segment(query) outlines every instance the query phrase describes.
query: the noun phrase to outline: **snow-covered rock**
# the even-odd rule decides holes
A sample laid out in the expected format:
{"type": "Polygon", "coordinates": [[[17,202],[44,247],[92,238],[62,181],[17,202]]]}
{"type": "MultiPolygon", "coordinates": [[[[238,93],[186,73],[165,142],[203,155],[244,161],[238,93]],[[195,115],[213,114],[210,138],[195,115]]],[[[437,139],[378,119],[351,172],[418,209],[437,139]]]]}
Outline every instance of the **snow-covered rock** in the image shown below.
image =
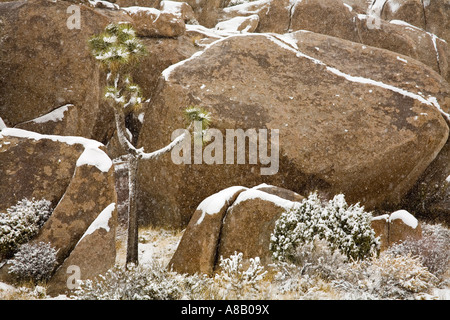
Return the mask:
{"type": "Polygon", "coordinates": [[[173,13],[159,10],[154,8],[133,6],[131,7],[121,8],[130,15],[133,20],[132,24],[138,35],[146,37],[176,37],[185,33],[185,24],[183,19],[179,16],[173,13]]]}
{"type": "MultiPolygon", "coordinates": [[[[115,259],[116,195],[114,183],[114,171],[111,159],[107,156],[105,147],[97,141],[75,136],[44,135],[20,129],[4,128],[0,133],[0,161],[2,170],[0,170],[0,210],[4,212],[18,201],[27,198],[45,199],[51,202],[54,209],[51,215],[32,241],[50,243],[57,252],[57,261],[59,266],[68,256],[72,256],[72,251],[83,243],[90,249],[89,253],[77,255],[70,260],[73,265],[83,266],[86,277],[104,272],[114,264],[115,259]],[[104,241],[92,240],[98,232],[110,234],[104,241]]],[[[59,288],[65,288],[68,275],[64,270],[63,278],[53,283],[59,288]]]]}
{"type": "Polygon", "coordinates": [[[380,18],[387,21],[396,20],[404,21],[410,24],[434,34],[450,43],[450,3],[448,0],[434,1],[408,0],[377,0],[374,4],[378,3],[379,9],[380,7],[378,14],[380,18]]]}
{"type": "Polygon", "coordinates": [[[422,238],[422,230],[419,221],[412,214],[405,210],[401,209],[391,213],[374,217],[371,224],[376,233],[376,235],[380,237],[380,249],[383,250],[394,244],[407,240],[418,240],[422,238]]]}
{"type": "Polygon", "coordinates": [[[226,188],[208,197],[201,202],[194,214],[182,237],[177,249],[168,266],[180,273],[187,273],[191,274],[200,273],[212,274],[217,266],[219,256],[229,257],[236,251],[243,253],[245,258],[260,257],[264,263],[269,262],[271,255],[269,249],[270,235],[273,230],[275,222],[284,210],[290,209],[301,201],[303,197],[287,189],[265,184],[261,184],[252,188],[237,186],[226,188]]]}
{"type": "Polygon", "coordinates": [[[192,274],[199,272],[209,274],[213,272],[216,256],[217,246],[219,242],[223,219],[228,209],[233,203],[240,193],[248,189],[240,186],[232,186],[212,195],[203,200],[195,211],[189,224],[169,264],[176,271],[180,273],[188,273],[192,274]]]}
{"type": "Polygon", "coordinates": [[[160,10],[173,14],[185,21],[187,23],[197,23],[195,14],[193,10],[190,5],[189,6],[186,2],[168,1],[166,0],[161,2],[160,6],[160,10]]]}
{"type": "Polygon", "coordinates": [[[76,288],[76,281],[80,280],[93,279],[100,274],[105,274],[115,264],[116,252],[116,234],[115,230],[116,224],[116,203],[111,203],[102,210],[94,221],[90,225],[83,235],[78,241],[70,254],[58,268],[47,285],[47,295],[56,296],[60,294],[68,294],[76,288]],[[74,266],[79,269],[79,278],[74,277],[71,279],[68,277],[73,276],[74,266]]]}
{"type": "MultiPolygon", "coordinates": [[[[418,60],[432,68],[446,79],[450,81],[450,49],[445,39],[446,33],[440,27],[433,28],[416,25],[406,23],[402,24],[390,23],[391,21],[404,20],[404,15],[394,16],[388,19],[382,12],[386,11],[387,3],[398,3],[399,0],[388,1],[384,0],[373,1],[373,4],[364,0],[358,1],[351,1],[347,4],[341,0],[275,1],[271,0],[260,0],[226,8],[222,11],[221,20],[225,21],[236,17],[247,17],[251,15],[258,15],[260,20],[256,32],[268,32],[283,33],[301,30],[306,30],[388,50],[402,54],[418,60]],[[357,6],[359,10],[353,10],[352,5],[357,6]],[[360,11],[365,5],[367,10],[360,11]]],[[[443,24],[447,24],[448,17],[442,16],[446,11],[445,6],[439,6],[432,15],[433,19],[440,16],[443,24]]],[[[423,9],[416,13],[423,17],[423,9]]],[[[411,0],[419,4],[418,0],[411,0]]]]}
{"type": "Polygon", "coordinates": [[[228,20],[219,22],[216,26],[215,29],[223,31],[234,32],[254,32],[258,26],[259,20],[259,16],[255,14],[247,17],[235,17],[228,20]]]}

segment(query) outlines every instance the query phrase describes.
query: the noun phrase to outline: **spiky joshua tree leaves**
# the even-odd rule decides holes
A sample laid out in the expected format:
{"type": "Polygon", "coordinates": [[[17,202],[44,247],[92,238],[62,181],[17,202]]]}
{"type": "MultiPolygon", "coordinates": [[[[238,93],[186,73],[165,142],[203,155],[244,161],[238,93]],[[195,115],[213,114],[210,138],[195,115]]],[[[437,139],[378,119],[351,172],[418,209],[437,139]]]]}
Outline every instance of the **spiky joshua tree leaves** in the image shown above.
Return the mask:
{"type": "MultiPolygon", "coordinates": [[[[117,135],[121,146],[128,154],[127,159],[129,163],[129,212],[128,225],[127,263],[138,264],[138,230],[136,204],[136,180],[138,161],[142,159],[157,159],[162,155],[169,152],[176,146],[184,141],[188,136],[186,132],[180,135],[164,148],[148,153],[141,148],[136,148],[126,135],[127,130],[125,120],[128,113],[138,111],[145,100],[140,87],[131,78],[131,69],[147,52],[145,47],[137,36],[131,25],[127,23],[108,24],[103,32],[92,37],[89,41],[91,52],[95,59],[99,61],[107,73],[105,92],[104,97],[108,102],[114,112],[117,135]]],[[[188,107],[185,112],[189,128],[192,128],[194,121],[201,122],[202,130],[206,130],[211,121],[210,114],[204,110],[194,107],[188,107]]]]}

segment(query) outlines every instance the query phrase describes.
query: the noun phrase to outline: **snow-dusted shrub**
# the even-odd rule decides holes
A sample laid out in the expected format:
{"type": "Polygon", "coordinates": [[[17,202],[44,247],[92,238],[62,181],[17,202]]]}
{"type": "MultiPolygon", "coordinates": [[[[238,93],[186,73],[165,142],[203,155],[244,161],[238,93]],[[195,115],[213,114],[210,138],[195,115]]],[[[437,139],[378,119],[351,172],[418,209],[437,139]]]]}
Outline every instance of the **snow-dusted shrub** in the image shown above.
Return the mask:
{"type": "Polygon", "coordinates": [[[354,205],[347,205],[343,194],[337,195],[331,200],[324,204],[318,197],[316,193],[312,193],[308,198],[303,200],[298,207],[283,213],[276,222],[274,231],[271,236],[270,249],[273,253],[274,260],[284,260],[295,262],[296,258],[297,248],[302,244],[312,242],[315,238],[325,240],[333,251],[337,249],[348,258],[353,259],[363,259],[368,257],[379,248],[379,240],[375,235],[370,223],[372,216],[370,213],[365,212],[363,207],[358,204],[354,205]]]}
{"type": "Polygon", "coordinates": [[[89,280],[81,281],[80,286],[74,293],[74,298],[82,300],[165,300],[188,299],[204,299],[208,297],[214,296],[211,290],[212,280],[206,276],[194,275],[190,276],[186,275],[181,275],[171,271],[161,265],[158,261],[154,261],[152,264],[143,266],[141,265],[128,264],[128,266],[116,266],[94,280],[89,280]]]}
{"type": "Polygon", "coordinates": [[[215,284],[219,287],[219,291],[222,291],[222,299],[250,299],[255,297],[260,290],[259,285],[267,273],[264,268],[260,263],[259,257],[251,258],[247,261],[247,268],[244,267],[243,254],[236,252],[228,258],[220,257],[220,264],[219,264],[221,272],[215,275],[215,284]]]}
{"type": "Polygon", "coordinates": [[[34,244],[26,244],[22,245],[12,259],[8,261],[9,266],[9,273],[13,275],[18,282],[31,282],[35,284],[41,282],[47,281],[50,277],[57,263],[56,258],[57,251],[48,243],[41,242],[34,244]]]}
{"type": "Polygon", "coordinates": [[[333,250],[325,240],[316,239],[315,240],[302,244],[297,248],[295,256],[295,263],[299,268],[302,275],[317,276],[325,280],[332,280],[340,277],[342,273],[345,273],[347,268],[347,258],[338,250],[333,250]]]}
{"type": "MultiPolygon", "coordinates": [[[[306,269],[297,265],[285,262],[279,261],[277,263],[271,266],[276,273],[270,281],[270,294],[268,295],[269,299],[280,299],[284,300],[291,299],[300,300],[313,299],[339,299],[339,294],[333,286],[332,282],[322,279],[320,275],[314,272],[311,272],[312,269],[306,269]]],[[[336,266],[337,269],[340,266],[336,266]]]]}
{"type": "Polygon", "coordinates": [[[121,267],[117,266],[107,271],[105,275],[100,275],[97,279],[81,281],[80,286],[76,291],[75,295],[78,299],[85,300],[170,300],[179,298],[181,293],[174,280],[167,276],[165,269],[161,267],[145,268],[131,264],[121,267]]]}
{"type": "Polygon", "coordinates": [[[32,200],[24,199],[20,201],[14,206],[8,208],[6,213],[0,213],[0,256],[9,257],[17,250],[20,245],[29,241],[32,237],[36,235],[39,230],[51,215],[52,211],[50,202],[44,199],[40,200],[36,200],[33,198],[32,200]]]}
{"type": "Polygon", "coordinates": [[[387,253],[381,255],[379,258],[373,259],[369,262],[359,264],[355,267],[355,271],[365,276],[359,281],[359,286],[364,288],[365,291],[377,296],[380,299],[409,299],[414,298],[414,294],[421,293],[425,293],[436,284],[437,278],[432,274],[420,263],[420,259],[411,255],[403,256],[395,256],[387,253]]]}
{"type": "Polygon", "coordinates": [[[408,255],[417,256],[425,267],[437,277],[442,277],[449,270],[450,264],[450,230],[439,224],[434,225],[430,224],[422,223],[422,239],[416,240],[407,240],[394,245],[388,249],[388,252],[395,256],[402,255],[408,255]]]}

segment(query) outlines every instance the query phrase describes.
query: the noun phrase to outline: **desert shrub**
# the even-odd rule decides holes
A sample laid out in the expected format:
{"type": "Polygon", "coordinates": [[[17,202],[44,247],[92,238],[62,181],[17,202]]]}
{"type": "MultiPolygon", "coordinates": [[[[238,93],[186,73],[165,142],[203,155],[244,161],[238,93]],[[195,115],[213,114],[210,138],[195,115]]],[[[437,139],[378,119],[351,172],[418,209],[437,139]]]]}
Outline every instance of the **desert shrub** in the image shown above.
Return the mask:
{"type": "Polygon", "coordinates": [[[297,248],[295,256],[295,263],[299,268],[302,275],[315,276],[319,277],[322,279],[329,281],[340,277],[343,272],[346,272],[346,269],[342,270],[347,265],[347,258],[338,250],[333,250],[325,240],[316,239],[315,240],[302,244],[297,248]]]}
{"type": "Polygon", "coordinates": [[[116,266],[95,279],[80,281],[80,286],[74,293],[74,298],[82,300],[153,300],[206,299],[255,299],[260,294],[258,285],[266,273],[257,258],[248,260],[248,267],[243,268],[242,252],[225,259],[221,258],[221,271],[214,277],[199,274],[191,275],[179,274],[164,267],[157,261],[147,265],[140,265],[116,266]]]}
{"type": "Polygon", "coordinates": [[[332,282],[326,281],[316,274],[305,273],[305,270],[297,265],[280,261],[271,267],[277,272],[271,281],[270,286],[270,294],[266,295],[271,299],[278,299],[287,300],[293,299],[310,300],[339,299],[339,292],[333,287],[332,282]]]}
{"type": "Polygon", "coordinates": [[[279,295],[283,299],[338,299],[339,295],[332,285],[332,280],[341,278],[342,274],[346,272],[349,265],[346,258],[338,251],[333,251],[327,243],[323,240],[316,239],[310,242],[301,244],[297,247],[295,255],[295,264],[283,261],[278,261],[270,266],[277,272],[272,282],[272,294],[279,295]]]}
{"type": "Polygon", "coordinates": [[[107,271],[105,275],[100,275],[97,279],[81,281],[80,286],[76,291],[75,295],[78,299],[85,300],[170,300],[179,298],[181,294],[174,281],[167,276],[163,268],[156,267],[152,268],[145,268],[131,264],[121,267],[117,266],[107,271]]]}
{"type": "Polygon", "coordinates": [[[218,287],[219,295],[223,299],[251,299],[257,297],[260,290],[259,284],[267,273],[264,268],[260,263],[259,257],[249,259],[246,264],[243,261],[243,254],[236,252],[228,258],[220,257],[220,273],[215,274],[215,285],[218,287]],[[248,268],[243,267],[245,264],[248,268]]]}
{"type": "Polygon", "coordinates": [[[36,200],[33,198],[32,200],[24,199],[20,201],[14,206],[8,208],[6,213],[0,213],[0,255],[4,257],[10,257],[17,250],[20,245],[29,241],[32,237],[36,235],[39,230],[51,215],[52,211],[50,202],[44,199],[40,200],[36,200]]]}
{"type": "Polygon", "coordinates": [[[22,245],[12,259],[8,261],[9,266],[9,273],[13,275],[18,282],[30,282],[34,284],[47,281],[50,277],[57,263],[56,258],[57,251],[51,247],[49,243],[40,242],[35,244],[26,244],[22,245]]]}
{"type": "Polygon", "coordinates": [[[430,224],[422,223],[422,239],[416,240],[406,240],[400,243],[394,245],[388,249],[388,252],[395,256],[401,255],[403,256],[410,255],[418,257],[420,261],[428,270],[430,272],[439,278],[442,278],[449,269],[450,265],[450,252],[448,248],[450,248],[450,230],[439,224],[430,224]]]}
{"type": "Polygon", "coordinates": [[[427,293],[436,283],[437,279],[421,264],[419,259],[410,255],[404,256],[395,256],[387,253],[373,259],[369,262],[363,262],[354,266],[354,271],[363,275],[358,284],[367,292],[375,296],[380,299],[412,299],[418,293],[427,293]]]}
{"type": "Polygon", "coordinates": [[[424,267],[418,258],[410,255],[397,256],[384,252],[378,256],[356,261],[350,261],[338,251],[334,251],[322,240],[317,240],[313,242],[302,244],[297,248],[296,264],[279,260],[272,266],[278,271],[271,284],[272,297],[299,299],[348,299],[352,300],[361,299],[367,300],[388,299],[415,299],[424,295],[429,295],[437,282],[437,278],[424,267]]]}
{"type": "Polygon", "coordinates": [[[212,280],[206,276],[194,275],[190,276],[186,275],[181,275],[171,271],[161,265],[157,260],[151,264],[145,266],[130,264],[126,266],[116,266],[93,280],[88,280],[80,281],[80,285],[74,294],[74,298],[81,300],[165,300],[188,299],[198,299],[207,297],[212,280]]]}
{"type": "Polygon", "coordinates": [[[365,212],[363,207],[358,204],[354,205],[348,205],[345,200],[342,194],[336,196],[324,205],[315,192],[307,198],[303,200],[300,205],[295,208],[283,213],[276,222],[274,231],[271,236],[270,250],[272,251],[274,260],[295,262],[297,249],[301,244],[313,242],[316,239],[325,240],[333,251],[337,249],[349,259],[363,259],[369,257],[374,251],[378,251],[379,247],[379,240],[375,235],[370,223],[372,216],[370,213],[365,212]]]}

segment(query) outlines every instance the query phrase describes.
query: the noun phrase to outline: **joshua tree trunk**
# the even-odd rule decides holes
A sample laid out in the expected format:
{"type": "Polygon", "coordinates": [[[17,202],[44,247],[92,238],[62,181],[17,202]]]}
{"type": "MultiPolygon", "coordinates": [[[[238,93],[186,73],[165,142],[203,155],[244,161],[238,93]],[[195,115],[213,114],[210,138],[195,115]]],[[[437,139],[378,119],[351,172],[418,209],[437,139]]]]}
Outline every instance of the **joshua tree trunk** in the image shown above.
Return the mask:
{"type": "Polygon", "coordinates": [[[137,189],[136,185],[137,181],[137,172],[139,157],[134,148],[125,137],[125,116],[118,107],[113,108],[115,115],[116,129],[119,142],[121,146],[127,153],[127,158],[129,170],[128,178],[129,180],[129,199],[128,218],[127,243],[126,264],[131,263],[138,264],[138,225],[136,201],[136,193],[137,189]]]}
{"type": "Polygon", "coordinates": [[[127,153],[127,159],[129,166],[129,197],[128,220],[128,228],[127,247],[126,264],[131,263],[138,264],[138,222],[136,201],[137,197],[137,171],[140,159],[157,159],[162,155],[169,152],[177,145],[183,142],[186,136],[186,133],[182,134],[165,147],[151,153],[146,153],[141,150],[136,149],[125,136],[126,129],[125,124],[125,114],[116,106],[112,106],[115,114],[116,129],[119,142],[121,146],[127,153]]]}
{"type": "Polygon", "coordinates": [[[136,189],[137,177],[138,158],[130,154],[129,160],[129,199],[128,222],[128,234],[127,247],[126,264],[131,263],[138,264],[138,222],[137,215],[136,198],[137,187],[136,189]]]}

